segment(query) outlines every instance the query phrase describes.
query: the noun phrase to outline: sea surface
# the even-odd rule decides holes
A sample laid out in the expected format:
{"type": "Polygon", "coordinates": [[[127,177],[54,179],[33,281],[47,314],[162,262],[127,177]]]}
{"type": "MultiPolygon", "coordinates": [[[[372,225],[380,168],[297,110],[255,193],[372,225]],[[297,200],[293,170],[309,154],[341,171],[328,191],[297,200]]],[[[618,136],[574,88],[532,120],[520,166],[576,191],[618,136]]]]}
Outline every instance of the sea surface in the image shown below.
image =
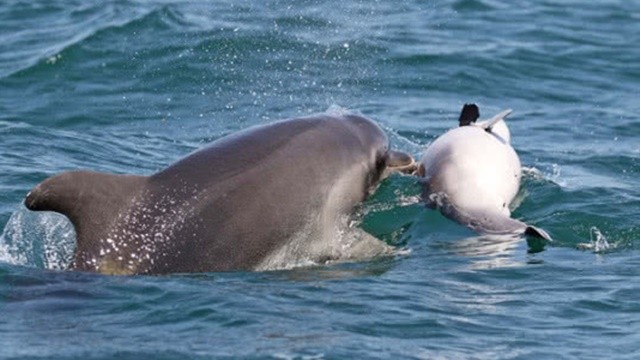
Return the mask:
{"type": "Polygon", "coordinates": [[[345,1],[140,1],[4,0],[0,2],[0,332],[0,359],[201,359],[218,358],[339,359],[368,358],[465,359],[639,359],[640,350],[640,1],[444,0],[345,1]],[[417,203],[415,178],[392,176],[357,210],[364,216],[359,226],[403,250],[400,255],[363,262],[262,272],[236,272],[158,276],[107,276],[65,270],[75,245],[72,227],[62,215],[29,213],[21,203],[29,190],[44,178],[66,170],[87,169],[118,173],[151,174],[216,139],[252,126],[342,107],[377,120],[395,147],[419,156],[427,145],[455,124],[463,103],[476,102],[484,119],[508,107],[515,111],[507,121],[524,168],[524,179],[513,216],[547,230],[555,241],[542,249],[529,246],[526,240],[480,237],[417,203]]]}

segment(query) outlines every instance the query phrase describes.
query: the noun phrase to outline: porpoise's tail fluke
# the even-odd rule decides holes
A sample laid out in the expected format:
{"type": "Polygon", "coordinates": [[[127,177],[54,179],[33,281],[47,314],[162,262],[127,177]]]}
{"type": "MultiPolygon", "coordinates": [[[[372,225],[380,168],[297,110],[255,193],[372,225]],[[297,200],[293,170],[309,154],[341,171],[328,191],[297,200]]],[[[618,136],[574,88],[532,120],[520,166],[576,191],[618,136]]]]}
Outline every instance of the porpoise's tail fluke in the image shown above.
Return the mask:
{"type": "Polygon", "coordinates": [[[547,232],[540,228],[534,226],[528,225],[527,226],[524,232],[524,235],[528,236],[542,239],[550,242],[553,241],[551,237],[547,232]]]}
{"type": "Polygon", "coordinates": [[[115,213],[124,206],[141,187],[146,178],[142,176],[116,175],[85,171],[73,171],[64,173],[48,178],[36,186],[27,196],[24,202],[27,209],[35,211],[53,211],[67,216],[74,225],[78,241],[78,250],[87,245],[82,241],[96,234],[103,234],[110,227],[115,213]]]}

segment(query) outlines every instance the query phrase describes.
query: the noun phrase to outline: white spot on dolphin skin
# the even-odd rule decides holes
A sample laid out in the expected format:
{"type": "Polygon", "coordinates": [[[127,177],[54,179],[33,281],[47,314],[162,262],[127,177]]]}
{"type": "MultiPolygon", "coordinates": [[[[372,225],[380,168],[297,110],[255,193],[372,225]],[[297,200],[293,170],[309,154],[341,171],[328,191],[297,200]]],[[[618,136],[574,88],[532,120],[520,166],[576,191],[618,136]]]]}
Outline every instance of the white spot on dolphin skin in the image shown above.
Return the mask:
{"type": "Polygon", "coordinates": [[[177,188],[166,188],[163,194],[159,194],[145,191],[133,198],[126,212],[119,214],[117,222],[101,243],[100,257],[111,256],[106,264],[105,271],[112,271],[118,267],[122,269],[127,268],[130,273],[139,273],[148,272],[150,267],[157,263],[156,260],[179,255],[172,247],[172,242],[186,235],[184,230],[188,227],[192,229],[198,226],[194,221],[194,213],[198,199],[198,189],[187,185],[177,188]]]}

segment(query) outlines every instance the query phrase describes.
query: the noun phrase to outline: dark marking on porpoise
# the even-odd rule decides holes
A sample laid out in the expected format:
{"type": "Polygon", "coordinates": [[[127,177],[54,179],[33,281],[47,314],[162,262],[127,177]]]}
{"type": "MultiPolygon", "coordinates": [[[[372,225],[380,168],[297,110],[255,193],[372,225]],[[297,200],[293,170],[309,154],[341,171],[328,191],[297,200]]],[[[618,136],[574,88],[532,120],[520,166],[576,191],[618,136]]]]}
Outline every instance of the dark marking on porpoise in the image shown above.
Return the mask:
{"type": "Polygon", "coordinates": [[[459,119],[459,126],[467,126],[471,124],[471,123],[475,123],[480,116],[479,109],[476,104],[465,104],[462,109],[459,119]]]}

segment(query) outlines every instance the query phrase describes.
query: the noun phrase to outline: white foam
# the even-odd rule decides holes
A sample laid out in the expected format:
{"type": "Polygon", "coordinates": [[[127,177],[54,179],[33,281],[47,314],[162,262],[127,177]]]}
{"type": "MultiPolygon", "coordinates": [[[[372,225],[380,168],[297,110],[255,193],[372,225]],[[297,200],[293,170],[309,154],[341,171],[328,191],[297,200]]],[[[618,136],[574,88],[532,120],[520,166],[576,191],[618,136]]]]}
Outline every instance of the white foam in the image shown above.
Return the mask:
{"type": "Polygon", "coordinates": [[[321,229],[315,225],[322,223],[318,221],[307,221],[309,225],[291,237],[285,244],[271,254],[253,269],[258,271],[286,270],[301,267],[305,267],[351,261],[358,261],[370,259],[377,256],[393,253],[393,248],[353,225],[354,224],[348,216],[344,216],[336,224],[333,229],[321,229]]]}
{"type": "Polygon", "coordinates": [[[72,259],[75,246],[75,232],[72,225],[66,217],[52,212],[34,213],[30,212],[21,205],[12,215],[5,227],[4,231],[0,237],[0,261],[16,265],[32,266],[50,269],[67,269],[72,259]]]}
{"type": "Polygon", "coordinates": [[[593,245],[593,250],[597,253],[605,251],[610,249],[611,247],[606,238],[597,227],[593,226],[590,230],[590,240],[593,245]]]}
{"type": "Polygon", "coordinates": [[[609,251],[615,248],[617,244],[610,244],[607,239],[597,227],[592,226],[590,230],[590,243],[581,243],[577,244],[577,248],[581,250],[590,250],[597,254],[609,251]]]}
{"type": "Polygon", "coordinates": [[[352,114],[354,113],[348,109],[336,104],[333,104],[329,106],[329,108],[324,112],[328,114],[329,115],[336,116],[340,116],[352,114]]]}

